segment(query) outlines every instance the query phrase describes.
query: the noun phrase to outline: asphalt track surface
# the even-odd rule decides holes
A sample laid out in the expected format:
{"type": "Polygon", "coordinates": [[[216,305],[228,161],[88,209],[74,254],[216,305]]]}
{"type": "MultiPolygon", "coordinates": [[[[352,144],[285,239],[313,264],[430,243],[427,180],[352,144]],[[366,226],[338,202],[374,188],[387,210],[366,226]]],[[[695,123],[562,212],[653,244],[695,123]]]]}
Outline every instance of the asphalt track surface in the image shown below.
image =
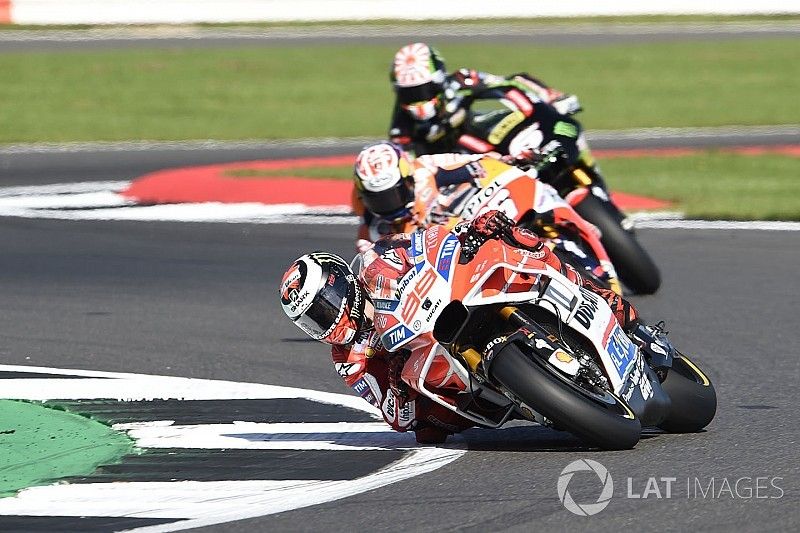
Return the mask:
{"type": "Polygon", "coordinates": [[[37,51],[65,51],[85,49],[135,48],[208,48],[252,46],[259,47],[275,47],[305,45],[333,45],[374,44],[398,46],[417,40],[430,40],[438,44],[464,42],[521,43],[546,45],[591,45],[698,40],[781,38],[796,38],[800,32],[800,24],[797,20],[711,23],[697,22],[669,23],[560,23],[556,24],[526,23],[506,24],[490,22],[478,24],[445,24],[434,22],[420,22],[415,25],[374,25],[290,26],[265,28],[251,27],[226,27],[211,28],[166,26],[80,30],[16,30],[0,32],[0,52],[37,51]]]}
{"type": "MultiPolygon", "coordinates": [[[[658,296],[634,299],[647,317],[667,320],[673,342],[696,357],[715,382],[720,399],[718,416],[706,432],[693,435],[661,435],[643,439],[634,451],[602,453],[585,449],[567,435],[536,427],[470,431],[467,437],[471,451],[459,460],[435,472],[345,500],[240,523],[215,526],[208,531],[265,530],[469,530],[560,530],[590,527],[596,531],[687,529],[751,531],[797,530],[800,497],[795,386],[800,370],[796,337],[796,263],[800,237],[797,232],[641,230],[640,237],[662,267],[665,282],[658,296]],[[556,494],[557,476],[568,463],[579,458],[592,458],[607,466],[616,484],[615,498],[604,512],[589,519],[571,515],[561,507],[556,494]],[[779,476],[784,495],[781,499],[686,498],[685,479],[715,480],[779,476]],[[626,500],[626,478],[633,477],[634,492],[641,493],[649,476],[678,478],[675,499],[626,500]]],[[[325,347],[309,341],[284,318],[277,304],[277,285],[284,268],[301,252],[321,248],[348,255],[352,245],[352,226],[314,226],[80,222],[4,219],[0,227],[0,340],[0,356],[4,363],[197,377],[287,385],[334,392],[346,391],[330,364],[325,347]]],[[[573,480],[569,488],[575,499],[597,498],[597,479],[587,475],[573,480]]]]}
{"type": "MultiPolygon", "coordinates": [[[[640,230],[639,237],[662,268],[664,283],[658,295],[633,299],[648,319],[666,319],[673,343],[694,357],[715,383],[719,398],[718,415],[706,432],[692,435],[658,435],[644,438],[633,451],[599,452],[586,449],[568,435],[537,427],[468,431],[469,452],[460,459],[434,472],[340,501],[266,517],[205,528],[209,531],[304,531],[335,530],[488,531],[641,530],[796,531],[800,526],[800,477],[796,399],[800,348],[795,335],[800,287],[796,275],[800,236],[797,232],[640,230]],[[608,508],[592,518],[572,516],[558,501],[555,484],[562,469],[576,458],[594,459],[607,467],[615,483],[615,495],[608,508]],[[695,477],[704,489],[713,478],[718,493],[723,480],[755,488],[756,478],[775,478],[780,492],[770,486],[751,498],[695,494],[695,477]],[[649,477],[676,478],[671,499],[627,499],[627,477],[635,494],[641,494],[649,477]]],[[[352,251],[353,226],[232,225],[143,222],[75,222],[5,218],[0,221],[0,359],[5,363],[247,381],[339,392],[346,390],[331,366],[325,348],[304,338],[283,316],[277,303],[277,285],[284,268],[303,251],[325,249],[347,255],[352,251]]],[[[70,154],[3,154],[0,158],[0,186],[127,178],[168,165],[293,155],[290,147],[282,152],[109,152],[70,154]]],[[[578,474],[568,488],[577,501],[595,499],[600,490],[596,477],[578,474]]],[[[330,148],[339,154],[355,147],[330,148]]]]}

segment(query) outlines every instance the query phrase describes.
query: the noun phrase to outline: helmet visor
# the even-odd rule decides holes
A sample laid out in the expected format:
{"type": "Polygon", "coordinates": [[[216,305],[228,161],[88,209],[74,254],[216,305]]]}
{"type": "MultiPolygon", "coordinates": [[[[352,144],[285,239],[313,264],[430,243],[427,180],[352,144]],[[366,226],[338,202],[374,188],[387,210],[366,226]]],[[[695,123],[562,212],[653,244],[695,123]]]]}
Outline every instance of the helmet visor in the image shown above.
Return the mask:
{"type": "Polygon", "coordinates": [[[320,340],[326,337],[343,317],[348,300],[351,299],[349,283],[344,274],[336,275],[329,271],[328,276],[324,279],[323,284],[317,293],[311,306],[301,315],[295,321],[305,332],[313,338],[320,340]]]}
{"type": "Polygon", "coordinates": [[[402,107],[413,119],[420,121],[430,120],[436,117],[438,110],[437,106],[439,101],[437,97],[427,101],[416,102],[411,104],[403,104],[402,107]]]}
{"type": "Polygon", "coordinates": [[[432,81],[421,85],[410,87],[397,87],[397,92],[398,102],[402,105],[406,105],[418,102],[428,101],[438,97],[442,91],[442,85],[432,81]]]}
{"type": "Polygon", "coordinates": [[[373,192],[364,190],[360,192],[361,198],[366,208],[379,215],[388,215],[393,214],[405,208],[408,204],[414,200],[414,195],[412,185],[409,178],[404,178],[399,181],[392,187],[386,190],[378,192],[373,192]]]}

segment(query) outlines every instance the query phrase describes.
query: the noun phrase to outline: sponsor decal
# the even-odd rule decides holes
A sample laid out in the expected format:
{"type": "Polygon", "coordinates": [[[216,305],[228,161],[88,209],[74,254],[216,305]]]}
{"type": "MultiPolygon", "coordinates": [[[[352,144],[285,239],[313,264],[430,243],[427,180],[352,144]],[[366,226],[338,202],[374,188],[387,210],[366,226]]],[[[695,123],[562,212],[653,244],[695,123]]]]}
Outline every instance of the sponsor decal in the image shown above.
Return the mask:
{"type": "Polygon", "coordinates": [[[390,266],[397,270],[401,271],[404,263],[395,249],[388,249],[381,255],[381,259],[390,266]]]}
{"type": "Polygon", "coordinates": [[[361,395],[366,392],[370,390],[367,382],[362,378],[355,382],[352,386],[353,390],[359,395],[361,395]]]}
{"type": "Polygon", "coordinates": [[[376,313],[375,318],[375,323],[376,327],[382,330],[386,328],[388,321],[387,315],[386,315],[382,313],[376,313]]]}
{"type": "Polygon", "coordinates": [[[426,248],[430,250],[436,246],[441,226],[434,226],[425,231],[425,244],[426,248]]]}
{"type": "Polygon", "coordinates": [[[622,393],[622,397],[626,402],[629,401],[638,384],[643,399],[646,400],[653,396],[653,391],[652,386],[645,372],[643,358],[638,357],[634,367],[628,380],[628,385],[626,390],[622,393]]]}
{"type": "Polygon", "coordinates": [[[636,348],[630,341],[627,336],[619,325],[615,324],[609,337],[606,349],[611,357],[613,362],[617,369],[620,376],[624,376],[636,357],[636,348]]]}
{"type": "Polygon", "coordinates": [[[560,121],[555,124],[553,131],[555,135],[560,135],[573,138],[577,137],[577,126],[568,122],[560,121]]]}
{"type": "Polygon", "coordinates": [[[562,307],[571,311],[575,304],[577,298],[570,294],[562,291],[557,287],[555,283],[551,282],[548,285],[544,293],[544,295],[562,307]]]}
{"type": "Polygon", "coordinates": [[[536,122],[525,128],[512,139],[508,149],[509,155],[516,156],[537,148],[541,145],[544,139],[544,135],[539,128],[540,124],[536,122]]]}
{"type": "Polygon", "coordinates": [[[361,369],[361,364],[357,362],[350,362],[348,363],[335,363],[335,368],[338,374],[343,378],[349,377],[349,376],[357,374],[361,369]]]}
{"type": "Polygon", "coordinates": [[[493,348],[501,346],[508,340],[508,336],[500,336],[491,340],[486,346],[484,350],[483,361],[485,365],[489,364],[496,354],[493,348]]]}
{"type": "Polygon", "coordinates": [[[563,363],[570,363],[575,359],[563,350],[557,349],[553,354],[557,360],[563,363]]]}
{"type": "Polygon", "coordinates": [[[284,276],[282,281],[281,300],[284,306],[288,305],[292,302],[296,302],[301,288],[304,284],[307,273],[307,267],[304,261],[299,261],[294,263],[290,269],[284,276]]]}
{"type": "Polygon", "coordinates": [[[599,305],[598,297],[594,294],[580,286],[580,290],[584,298],[580,303],[574,317],[584,328],[589,329],[599,305]]]}
{"type": "Polygon", "coordinates": [[[534,108],[531,102],[522,92],[512,89],[505,94],[505,98],[515,105],[525,117],[530,116],[534,112],[534,108]]]}
{"type": "Polygon", "coordinates": [[[536,338],[534,342],[535,343],[535,347],[540,350],[545,348],[553,351],[553,347],[547,342],[543,339],[540,338],[536,338]]]}
{"type": "Polygon", "coordinates": [[[417,274],[417,270],[412,269],[407,272],[401,279],[395,292],[395,298],[399,299],[412,280],[417,274]]]}
{"type": "MultiPolygon", "coordinates": [[[[425,320],[429,323],[440,306],[442,300],[440,299],[435,302],[429,312],[426,316],[425,320]]],[[[430,302],[430,299],[425,301],[430,302]]],[[[423,307],[424,309],[424,304],[423,307]]]]}
{"type": "Polygon", "coordinates": [[[393,299],[375,299],[373,303],[376,311],[393,312],[396,310],[399,304],[399,300],[393,299]]]}
{"type": "Polygon", "coordinates": [[[381,335],[381,341],[387,350],[391,351],[406,340],[411,338],[415,335],[410,329],[402,324],[401,324],[381,335]]]}
{"type": "Polygon", "coordinates": [[[547,254],[547,253],[543,248],[538,250],[533,251],[525,249],[520,248],[516,248],[512,251],[524,257],[529,257],[534,259],[539,260],[543,259],[547,254]]]}
{"type": "Polygon", "coordinates": [[[491,131],[487,137],[487,140],[494,145],[500,144],[510,131],[525,120],[526,116],[520,111],[514,111],[502,119],[491,131]]]}
{"type": "Polygon", "coordinates": [[[452,264],[452,259],[459,239],[453,235],[449,235],[445,240],[440,250],[439,255],[437,258],[437,265],[436,267],[437,271],[445,280],[449,280],[451,264],[452,264]]]}
{"type": "Polygon", "coordinates": [[[415,332],[419,332],[422,326],[422,324],[420,320],[415,320],[412,326],[412,327],[415,332]]]}
{"type": "Polygon", "coordinates": [[[471,135],[464,134],[459,137],[458,143],[474,153],[484,153],[492,151],[494,148],[491,144],[471,135]]]}

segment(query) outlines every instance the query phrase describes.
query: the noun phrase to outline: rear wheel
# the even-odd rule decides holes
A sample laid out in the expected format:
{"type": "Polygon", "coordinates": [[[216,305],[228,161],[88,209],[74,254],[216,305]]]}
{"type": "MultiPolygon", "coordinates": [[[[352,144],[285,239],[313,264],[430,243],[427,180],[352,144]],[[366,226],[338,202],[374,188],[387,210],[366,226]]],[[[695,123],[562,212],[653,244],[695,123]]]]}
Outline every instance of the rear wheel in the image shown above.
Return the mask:
{"type": "Polygon", "coordinates": [[[638,294],[652,294],[657,291],[661,283],[660,272],[652,259],[639,243],[632,232],[626,230],[620,225],[624,217],[615,207],[602,201],[590,193],[573,207],[582,217],[599,228],[602,234],[601,241],[612,261],[622,282],[630,289],[638,294]]]}
{"type": "Polygon", "coordinates": [[[671,407],[668,417],[658,426],[663,430],[674,433],[681,433],[696,432],[708,425],[714,417],[716,412],[716,394],[713,385],[705,374],[690,360],[682,354],[674,358],[672,368],[668,371],[667,376],[662,385],[663,390],[668,394],[671,400],[671,407]]]}
{"type": "Polygon", "coordinates": [[[513,342],[501,349],[493,359],[489,370],[490,376],[524,403],[548,419],[590,444],[606,450],[626,449],[633,448],[640,439],[641,424],[627,405],[609,391],[589,391],[559,375],[557,371],[531,359],[513,342]]]}

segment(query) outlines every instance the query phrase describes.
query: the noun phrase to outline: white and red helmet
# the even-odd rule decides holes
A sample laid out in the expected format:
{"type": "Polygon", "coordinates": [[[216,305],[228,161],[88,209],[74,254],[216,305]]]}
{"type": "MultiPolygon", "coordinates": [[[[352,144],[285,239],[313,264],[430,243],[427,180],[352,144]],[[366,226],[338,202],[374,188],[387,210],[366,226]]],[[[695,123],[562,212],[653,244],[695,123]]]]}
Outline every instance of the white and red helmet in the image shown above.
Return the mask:
{"type": "Polygon", "coordinates": [[[369,327],[369,321],[365,314],[366,294],[359,281],[344,260],[336,255],[324,252],[316,252],[302,256],[296,260],[284,274],[280,287],[280,298],[284,313],[300,328],[314,339],[331,344],[348,344],[353,341],[357,333],[369,327]]]}
{"type": "Polygon", "coordinates": [[[421,121],[434,119],[443,106],[444,83],[446,79],[446,72],[443,60],[437,51],[432,47],[424,43],[412,43],[401,48],[395,55],[392,65],[391,78],[398,100],[399,105],[413,118],[421,121]]]}
{"type": "Polygon", "coordinates": [[[354,167],[354,178],[356,189],[366,208],[373,213],[383,216],[396,215],[407,208],[414,200],[414,189],[413,164],[405,152],[397,145],[388,141],[372,144],[364,147],[358,155],[354,167]]]}

